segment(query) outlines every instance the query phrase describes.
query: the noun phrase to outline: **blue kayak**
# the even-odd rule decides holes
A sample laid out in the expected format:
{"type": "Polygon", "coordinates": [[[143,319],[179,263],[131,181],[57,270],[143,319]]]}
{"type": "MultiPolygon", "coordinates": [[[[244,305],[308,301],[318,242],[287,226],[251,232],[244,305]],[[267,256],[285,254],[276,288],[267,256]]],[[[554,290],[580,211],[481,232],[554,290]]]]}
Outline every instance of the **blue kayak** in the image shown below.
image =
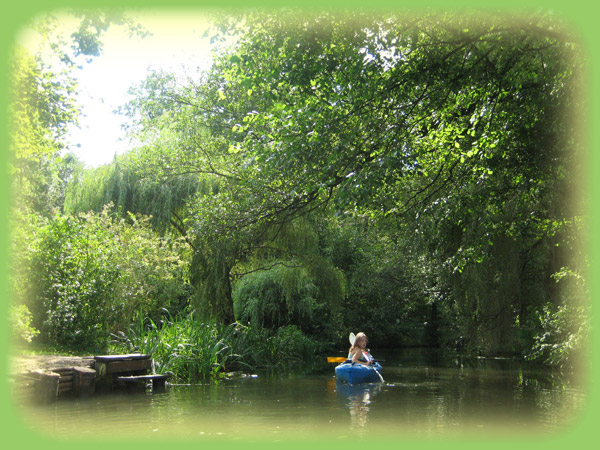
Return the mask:
{"type": "Polygon", "coordinates": [[[370,383],[383,381],[381,374],[382,367],[379,363],[375,362],[372,366],[368,366],[361,364],[349,362],[344,362],[336,367],[335,370],[336,378],[340,381],[344,381],[350,384],[366,383],[370,383]]]}

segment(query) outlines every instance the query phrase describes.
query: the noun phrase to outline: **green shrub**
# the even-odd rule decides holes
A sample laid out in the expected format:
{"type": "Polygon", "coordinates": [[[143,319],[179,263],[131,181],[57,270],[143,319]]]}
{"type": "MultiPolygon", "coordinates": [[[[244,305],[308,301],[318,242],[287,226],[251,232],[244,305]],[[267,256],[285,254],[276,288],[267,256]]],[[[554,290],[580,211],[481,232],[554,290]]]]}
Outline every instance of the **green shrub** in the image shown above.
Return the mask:
{"type": "Polygon", "coordinates": [[[535,336],[532,350],[526,355],[527,359],[540,361],[563,368],[572,368],[586,348],[590,327],[589,314],[583,306],[563,305],[557,307],[547,303],[539,313],[540,330],[535,336]]]}
{"type": "Polygon", "coordinates": [[[28,301],[37,327],[41,330],[42,343],[66,349],[85,349],[89,351],[103,351],[107,346],[109,333],[122,329],[130,323],[141,308],[147,316],[158,317],[161,306],[166,306],[186,293],[187,286],[184,280],[184,264],[180,256],[182,247],[179,241],[171,241],[161,238],[152,231],[148,219],[131,216],[129,221],[114,217],[108,205],[100,214],[89,213],[76,216],[56,216],[40,229],[36,248],[33,252],[29,270],[37,275],[36,291],[28,301]]]}
{"type": "Polygon", "coordinates": [[[26,305],[12,305],[9,309],[9,323],[12,325],[13,337],[16,343],[20,344],[25,343],[31,343],[34,338],[39,334],[39,330],[33,327],[32,324],[33,317],[26,305]]]}
{"type": "Polygon", "coordinates": [[[568,268],[564,267],[553,275],[560,289],[562,303],[558,305],[548,303],[536,312],[537,322],[535,329],[532,348],[526,355],[527,359],[539,361],[566,369],[574,369],[587,349],[591,328],[591,316],[588,301],[588,294],[583,276],[568,268]]]}

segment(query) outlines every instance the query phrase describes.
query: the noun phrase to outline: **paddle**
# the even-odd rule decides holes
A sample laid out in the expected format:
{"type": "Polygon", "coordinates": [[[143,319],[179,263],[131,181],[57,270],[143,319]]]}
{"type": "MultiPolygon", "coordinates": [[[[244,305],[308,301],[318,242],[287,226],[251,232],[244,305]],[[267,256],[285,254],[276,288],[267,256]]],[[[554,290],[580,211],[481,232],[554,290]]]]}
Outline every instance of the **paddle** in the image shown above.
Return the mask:
{"type": "Polygon", "coordinates": [[[347,358],[345,357],[327,357],[327,362],[330,363],[342,363],[347,361],[347,358]]]}

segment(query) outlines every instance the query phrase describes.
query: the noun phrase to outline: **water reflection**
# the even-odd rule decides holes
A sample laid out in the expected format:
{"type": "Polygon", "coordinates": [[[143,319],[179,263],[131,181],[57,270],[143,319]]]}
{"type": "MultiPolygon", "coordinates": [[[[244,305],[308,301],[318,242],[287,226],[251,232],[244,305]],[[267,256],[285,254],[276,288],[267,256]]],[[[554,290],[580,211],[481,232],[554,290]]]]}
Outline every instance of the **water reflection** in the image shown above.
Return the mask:
{"type": "Polygon", "coordinates": [[[373,398],[382,390],[383,383],[365,384],[359,384],[351,385],[346,383],[336,382],[336,392],[343,403],[350,413],[350,420],[352,429],[360,432],[364,430],[368,422],[368,415],[373,398]]]}

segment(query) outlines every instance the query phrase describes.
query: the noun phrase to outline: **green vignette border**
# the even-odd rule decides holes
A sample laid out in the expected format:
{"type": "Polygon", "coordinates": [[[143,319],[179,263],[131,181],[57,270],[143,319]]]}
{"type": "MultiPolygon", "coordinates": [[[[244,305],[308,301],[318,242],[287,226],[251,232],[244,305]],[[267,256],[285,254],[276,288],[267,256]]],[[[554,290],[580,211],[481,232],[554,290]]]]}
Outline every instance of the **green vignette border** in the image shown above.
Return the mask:
{"type": "MultiPolygon", "coordinates": [[[[588,128],[580,130],[586,147],[586,173],[579,175],[588,183],[588,212],[590,221],[586,238],[589,242],[590,272],[588,276],[593,312],[598,302],[599,282],[594,275],[600,256],[600,241],[594,234],[600,220],[600,214],[592,208],[600,198],[600,181],[595,174],[600,165],[598,128],[592,125],[599,123],[600,87],[598,69],[600,62],[600,30],[594,21],[600,6],[590,6],[589,0],[548,0],[544,1],[528,0],[486,1],[456,0],[451,3],[443,0],[427,1],[404,0],[390,1],[377,0],[367,3],[358,0],[334,1],[325,3],[309,0],[295,4],[283,1],[267,0],[242,1],[238,0],[145,0],[57,0],[51,1],[32,0],[3,6],[0,30],[0,78],[1,82],[0,99],[2,119],[6,119],[8,98],[7,86],[10,49],[17,33],[36,15],[67,8],[145,8],[182,9],[215,7],[236,10],[252,7],[275,9],[283,7],[299,7],[299,14],[302,10],[313,11],[325,8],[350,10],[354,8],[407,10],[415,13],[425,8],[434,10],[493,9],[509,12],[550,10],[572,27],[573,32],[580,37],[580,41],[587,58],[587,72],[584,76],[583,94],[590,97],[587,114],[588,128]]],[[[513,448],[564,448],[575,445],[586,446],[600,435],[596,425],[600,412],[598,389],[594,383],[598,361],[598,331],[594,323],[596,312],[592,318],[591,355],[587,405],[573,423],[565,429],[522,440],[517,436],[491,440],[483,438],[473,439],[447,438],[416,441],[392,440],[385,436],[370,436],[374,442],[364,441],[357,445],[374,445],[384,448],[396,448],[402,444],[421,448],[445,446],[468,448],[484,446],[488,448],[505,448],[508,444],[513,448]]],[[[21,422],[18,411],[12,406],[8,383],[5,375],[8,371],[10,347],[8,326],[6,322],[8,307],[10,301],[7,276],[9,266],[8,255],[8,234],[9,187],[8,174],[0,178],[0,314],[5,323],[0,328],[0,417],[5,440],[22,448],[44,447],[54,449],[84,445],[91,448],[109,443],[111,439],[78,440],[66,441],[39,435],[21,422]]],[[[8,140],[7,119],[0,122],[0,167],[6,172],[8,140]]],[[[329,448],[349,445],[351,441],[312,441],[308,438],[307,442],[285,442],[285,446],[315,445],[329,448]]],[[[252,443],[221,440],[205,443],[234,447],[244,446],[268,448],[282,443],[262,442],[252,443]]],[[[149,449],[164,445],[163,441],[153,442],[147,438],[136,441],[116,441],[115,444],[142,445],[149,449]]],[[[185,443],[176,439],[176,445],[185,443]]]]}

